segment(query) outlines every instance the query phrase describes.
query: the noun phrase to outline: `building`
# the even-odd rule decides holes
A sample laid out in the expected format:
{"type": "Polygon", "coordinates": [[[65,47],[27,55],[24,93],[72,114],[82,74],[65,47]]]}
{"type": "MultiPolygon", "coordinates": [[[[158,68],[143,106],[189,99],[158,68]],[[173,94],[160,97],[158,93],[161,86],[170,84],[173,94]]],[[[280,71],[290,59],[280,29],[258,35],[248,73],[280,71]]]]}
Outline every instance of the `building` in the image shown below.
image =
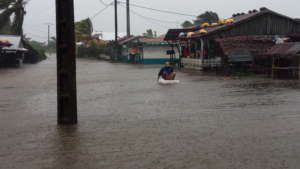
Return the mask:
{"type": "Polygon", "coordinates": [[[276,40],[284,37],[288,37],[291,39],[300,35],[300,21],[278,13],[266,8],[262,8],[259,10],[252,10],[247,13],[241,13],[235,14],[230,18],[218,21],[218,23],[207,23],[193,28],[185,29],[172,29],[168,31],[165,40],[168,41],[177,42],[180,49],[181,66],[196,69],[214,68],[217,67],[227,68],[232,66],[247,65],[253,65],[255,58],[259,57],[265,53],[270,48],[275,45],[276,40]]]}
{"type": "Polygon", "coordinates": [[[291,42],[287,43],[277,44],[267,51],[266,55],[270,57],[271,57],[272,63],[272,77],[296,78],[300,79],[300,42],[294,43],[296,42],[291,42]]]}
{"type": "Polygon", "coordinates": [[[9,43],[11,45],[6,46],[1,48],[0,53],[0,66],[20,66],[23,62],[25,55],[25,54],[27,51],[28,50],[23,47],[23,44],[20,36],[8,35],[0,35],[0,40],[5,42],[5,41],[9,43]]]}
{"type": "Polygon", "coordinates": [[[121,54],[118,59],[120,61],[133,63],[146,64],[162,64],[166,62],[166,61],[170,61],[170,56],[168,52],[173,43],[172,42],[168,42],[164,40],[164,36],[153,38],[138,36],[134,36],[136,37],[130,37],[123,40],[119,41],[119,43],[121,46],[121,54]]]}

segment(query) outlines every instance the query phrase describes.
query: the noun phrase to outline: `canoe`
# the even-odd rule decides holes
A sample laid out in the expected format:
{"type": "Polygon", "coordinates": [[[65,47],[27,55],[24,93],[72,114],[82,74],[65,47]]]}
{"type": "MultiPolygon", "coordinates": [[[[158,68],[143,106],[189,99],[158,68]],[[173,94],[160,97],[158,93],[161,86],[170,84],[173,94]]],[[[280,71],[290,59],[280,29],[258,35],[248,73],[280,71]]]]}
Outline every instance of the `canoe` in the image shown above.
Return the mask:
{"type": "Polygon", "coordinates": [[[178,80],[166,80],[161,77],[160,77],[158,81],[159,84],[167,85],[170,84],[177,84],[181,82],[178,80]]]}

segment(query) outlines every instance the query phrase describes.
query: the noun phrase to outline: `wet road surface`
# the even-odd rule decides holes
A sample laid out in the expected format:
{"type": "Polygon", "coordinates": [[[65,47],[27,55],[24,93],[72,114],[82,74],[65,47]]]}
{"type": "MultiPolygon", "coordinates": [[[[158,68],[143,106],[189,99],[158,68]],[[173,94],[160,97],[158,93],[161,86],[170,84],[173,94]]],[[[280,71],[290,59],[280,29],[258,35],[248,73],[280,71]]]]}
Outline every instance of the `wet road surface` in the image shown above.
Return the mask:
{"type": "Polygon", "coordinates": [[[299,169],[300,162],[300,82],[293,81],[274,80],[256,77],[237,79],[229,79],[222,77],[189,72],[178,73],[181,84],[170,86],[162,86],[155,83],[158,66],[143,66],[84,60],[78,60],[78,93],[79,125],[75,127],[57,127],[56,122],[56,82],[55,59],[51,58],[37,65],[27,65],[19,69],[0,69],[0,168],[7,169],[15,168],[38,169],[299,169]]]}

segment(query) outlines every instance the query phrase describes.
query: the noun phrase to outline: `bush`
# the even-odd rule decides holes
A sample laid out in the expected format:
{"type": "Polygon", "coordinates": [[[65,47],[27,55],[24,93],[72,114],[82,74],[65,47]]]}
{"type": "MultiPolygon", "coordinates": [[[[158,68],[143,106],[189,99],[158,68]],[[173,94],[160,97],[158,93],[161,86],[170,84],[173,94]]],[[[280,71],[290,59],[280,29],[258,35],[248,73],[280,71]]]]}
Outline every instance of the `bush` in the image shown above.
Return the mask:
{"type": "Polygon", "coordinates": [[[77,46],[77,57],[84,58],[96,58],[103,54],[106,46],[104,41],[95,39],[93,39],[84,44],[77,46]]]}
{"type": "Polygon", "coordinates": [[[24,39],[23,43],[25,48],[29,50],[28,51],[25,56],[24,61],[26,63],[36,63],[46,59],[47,57],[45,53],[45,48],[43,44],[39,42],[33,41],[25,41],[24,39]]]}

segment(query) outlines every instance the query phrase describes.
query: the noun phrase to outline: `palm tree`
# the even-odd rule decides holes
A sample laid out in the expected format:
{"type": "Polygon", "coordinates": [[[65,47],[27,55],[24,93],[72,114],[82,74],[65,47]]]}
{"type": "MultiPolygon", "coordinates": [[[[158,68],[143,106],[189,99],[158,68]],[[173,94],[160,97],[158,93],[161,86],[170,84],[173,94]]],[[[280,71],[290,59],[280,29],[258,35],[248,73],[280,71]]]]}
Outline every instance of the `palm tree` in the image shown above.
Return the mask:
{"type": "Polygon", "coordinates": [[[77,42],[88,41],[92,39],[93,29],[93,24],[91,20],[89,19],[91,18],[87,18],[87,19],[82,20],[75,23],[75,28],[76,40],[77,42]]]}
{"type": "Polygon", "coordinates": [[[0,11],[2,11],[0,14],[0,32],[4,32],[16,35],[20,35],[21,36],[23,35],[23,31],[22,26],[23,28],[24,17],[26,13],[25,8],[26,3],[27,5],[27,1],[25,0],[1,0],[0,3],[0,11]]]}

